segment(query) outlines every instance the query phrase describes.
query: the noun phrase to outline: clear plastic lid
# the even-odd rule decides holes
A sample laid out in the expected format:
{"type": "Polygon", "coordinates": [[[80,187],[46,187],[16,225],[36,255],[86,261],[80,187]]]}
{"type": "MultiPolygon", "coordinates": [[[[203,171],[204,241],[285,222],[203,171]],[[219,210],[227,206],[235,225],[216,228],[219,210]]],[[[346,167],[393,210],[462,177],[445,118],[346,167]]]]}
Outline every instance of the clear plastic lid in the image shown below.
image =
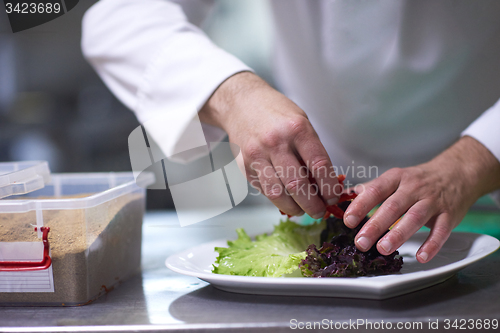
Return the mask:
{"type": "Polygon", "coordinates": [[[0,163],[0,199],[13,195],[17,195],[24,194],[43,188],[46,183],[50,182],[50,170],[47,161],[24,161],[22,162],[6,162],[0,163]]]}

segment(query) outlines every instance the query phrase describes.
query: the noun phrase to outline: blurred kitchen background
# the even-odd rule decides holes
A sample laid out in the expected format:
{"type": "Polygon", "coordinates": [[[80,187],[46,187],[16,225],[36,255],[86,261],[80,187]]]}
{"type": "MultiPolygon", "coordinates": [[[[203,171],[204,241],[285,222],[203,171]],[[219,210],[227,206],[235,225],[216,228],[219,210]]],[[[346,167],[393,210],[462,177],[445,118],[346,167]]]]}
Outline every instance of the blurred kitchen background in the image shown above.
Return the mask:
{"type": "MultiPolygon", "coordinates": [[[[81,20],[86,10],[97,1],[91,0],[82,0],[73,10],[55,20],[35,28],[13,34],[2,4],[0,12],[0,161],[48,160],[52,172],[86,172],[131,171],[127,142],[128,136],[139,124],[134,114],[120,103],[110,92],[82,56],[80,46],[81,20]]],[[[216,44],[240,58],[262,77],[272,84],[271,62],[272,32],[269,6],[266,0],[216,0],[215,5],[203,28],[216,44]]],[[[173,208],[172,199],[168,190],[148,190],[148,209],[173,208]]],[[[263,197],[249,196],[244,202],[251,204],[263,202],[263,197]]]]}

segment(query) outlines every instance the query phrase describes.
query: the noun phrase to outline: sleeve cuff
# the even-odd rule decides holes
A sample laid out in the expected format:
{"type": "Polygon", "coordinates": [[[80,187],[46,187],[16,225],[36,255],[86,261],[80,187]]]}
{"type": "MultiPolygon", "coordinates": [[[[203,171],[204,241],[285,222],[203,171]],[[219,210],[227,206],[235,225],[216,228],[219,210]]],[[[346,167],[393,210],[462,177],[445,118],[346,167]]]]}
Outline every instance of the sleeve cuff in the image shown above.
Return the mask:
{"type": "Polygon", "coordinates": [[[192,32],[184,32],[171,39],[148,66],[138,92],[138,102],[135,110],[139,120],[143,125],[162,151],[168,158],[180,162],[187,162],[198,157],[181,153],[187,150],[206,145],[206,138],[210,142],[216,142],[222,140],[226,134],[221,129],[199,122],[197,113],[220,84],[229,77],[239,72],[252,70],[235,57],[212,44],[205,36],[192,32]]]}
{"type": "MultiPolygon", "coordinates": [[[[470,125],[467,129],[462,132],[462,136],[466,135],[472,137],[477,140],[482,144],[500,161],[500,99],[496,104],[486,111],[470,125]]],[[[490,193],[491,197],[496,203],[500,208],[500,190],[490,193]]]]}
{"type": "Polygon", "coordinates": [[[466,129],[460,134],[463,136],[468,136],[472,137],[481,143],[500,161],[500,99],[496,104],[486,111],[478,118],[466,129]]]}

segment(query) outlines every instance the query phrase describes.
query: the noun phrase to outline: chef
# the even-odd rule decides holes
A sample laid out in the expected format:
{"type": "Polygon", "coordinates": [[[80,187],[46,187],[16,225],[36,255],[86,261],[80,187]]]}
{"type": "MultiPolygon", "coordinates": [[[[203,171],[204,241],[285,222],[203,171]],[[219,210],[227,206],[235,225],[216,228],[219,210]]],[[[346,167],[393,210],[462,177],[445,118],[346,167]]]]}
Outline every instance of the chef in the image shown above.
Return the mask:
{"type": "Polygon", "coordinates": [[[356,236],[356,246],[364,252],[374,244],[382,255],[392,253],[425,224],[432,230],[416,254],[419,262],[426,263],[434,257],[470,207],[480,196],[490,193],[500,201],[500,56],[500,2],[493,0],[477,2],[466,0],[373,0],[270,0],[274,18],[274,71],[281,93],[270,86],[241,61],[213,44],[199,27],[213,0],[100,0],[84,16],[82,45],[84,54],[111,90],[146,124],[160,115],[171,115],[175,121],[147,128],[162,150],[168,153],[174,151],[190,122],[200,118],[207,141],[219,141],[226,135],[241,148],[248,180],[284,212],[291,215],[308,214],[315,218],[323,217],[327,206],[339,202],[338,173],[347,173],[349,180],[363,184],[354,188],[358,195],[345,212],[344,223],[352,229],[377,203],[382,205],[356,236]],[[306,164],[318,184],[312,185],[306,174],[290,171],[299,169],[306,164]],[[402,219],[383,238],[378,238],[403,215],[402,219]]]}

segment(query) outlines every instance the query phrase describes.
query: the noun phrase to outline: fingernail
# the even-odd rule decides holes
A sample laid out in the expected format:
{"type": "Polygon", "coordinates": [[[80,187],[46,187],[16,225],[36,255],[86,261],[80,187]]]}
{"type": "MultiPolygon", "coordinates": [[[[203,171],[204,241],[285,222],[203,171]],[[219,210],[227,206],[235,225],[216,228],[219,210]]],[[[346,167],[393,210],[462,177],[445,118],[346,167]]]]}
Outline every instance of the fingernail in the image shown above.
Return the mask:
{"type": "Polygon", "coordinates": [[[344,222],[349,228],[353,228],[357,225],[358,221],[358,220],[355,216],[349,215],[348,216],[344,218],[344,222]]]}
{"type": "Polygon", "coordinates": [[[369,239],[365,237],[361,237],[357,240],[357,244],[362,250],[366,250],[369,249],[370,243],[369,239]]]}
{"type": "Polygon", "coordinates": [[[334,197],[336,198],[332,198],[328,200],[327,201],[327,205],[329,206],[334,205],[338,203],[339,199],[338,197],[334,197]]]}
{"type": "Polygon", "coordinates": [[[428,258],[428,254],[425,252],[421,252],[419,255],[419,256],[422,260],[422,261],[426,262],[428,258]]]}
{"type": "Polygon", "coordinates": [[[387,252],[390,253],[392,248],[392,243],[390,241],[386,240],[382,240],[379,244],[382,249],[387,252]]]}
{"type": "Polygon", "coordinates": [[[326,213],[326,211],[323,212],[318,214],[313,215],[312,217],[315,219],[319,219],[323,218],[326,213]]]}

